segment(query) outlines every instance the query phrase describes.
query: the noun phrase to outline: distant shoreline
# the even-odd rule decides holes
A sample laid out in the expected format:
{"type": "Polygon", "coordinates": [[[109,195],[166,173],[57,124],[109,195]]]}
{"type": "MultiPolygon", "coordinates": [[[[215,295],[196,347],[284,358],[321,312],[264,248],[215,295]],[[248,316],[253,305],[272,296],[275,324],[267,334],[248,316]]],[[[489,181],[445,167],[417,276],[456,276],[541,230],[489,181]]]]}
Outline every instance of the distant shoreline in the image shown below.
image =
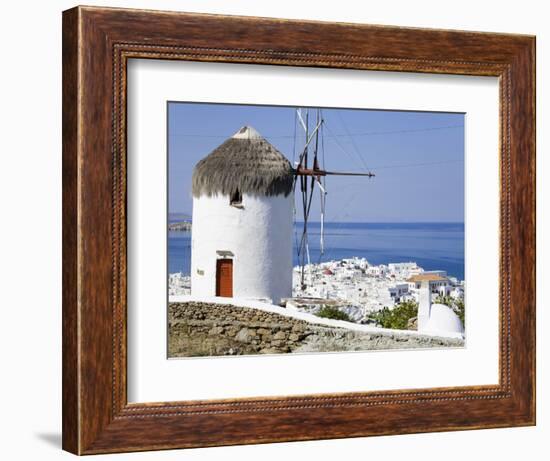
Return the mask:
{"type": "MultiPolygon", "coordinates": [[[[465,226],[465,221],[331,221],[327,220],[323,223],[326,225],[335,225],[333,224],[342,225],[454,225],[465,226]]],[[[187,221],[191,222],[191,214],[175,212],[169,212],[168,215],[170,221],[187,221]]],[[[321,224],[321,222],[310,220],[308,223],[316,226],[321,224]]],[[[294,224],[303,224],[303,221],[296,220],[294,224]]]]}
{"type": "Polygon", "coordinates": [[[191,231],[192,227],[192,223],[189,221],[182,221],[180,222],[169,223],[168,226],[168,230],[171,231],[177,231],[181,232],[182,231],[186,232],[191,231]]]}

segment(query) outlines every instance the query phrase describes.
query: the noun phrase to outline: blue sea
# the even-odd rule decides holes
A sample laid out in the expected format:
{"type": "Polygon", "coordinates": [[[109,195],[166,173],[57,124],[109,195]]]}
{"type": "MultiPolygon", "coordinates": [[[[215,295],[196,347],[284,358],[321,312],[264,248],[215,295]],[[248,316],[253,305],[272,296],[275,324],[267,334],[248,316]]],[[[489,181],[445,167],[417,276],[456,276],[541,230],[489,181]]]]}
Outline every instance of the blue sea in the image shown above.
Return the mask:
{"type": "MultiPolygon", "coordinates": [[[[445,270],[449,275],[464,280],[464,223],[325,223],[325,254],[320,256],[320,223],[309,223],[309,243],[311,262],[335,260],[356,256],[365,258],[373,265],[413,261],[426,270],[445,270]]],[[[168,241],[168,268],[170,273],[179,272],[190,274],[191,240],[191,232],[169,232],[168,241]]],[[[301,223],[296,223],[294,246],[301,236],[301,223]]],[[[298,258],[294,247],[294,265],[298,265],[298,258]]]]}

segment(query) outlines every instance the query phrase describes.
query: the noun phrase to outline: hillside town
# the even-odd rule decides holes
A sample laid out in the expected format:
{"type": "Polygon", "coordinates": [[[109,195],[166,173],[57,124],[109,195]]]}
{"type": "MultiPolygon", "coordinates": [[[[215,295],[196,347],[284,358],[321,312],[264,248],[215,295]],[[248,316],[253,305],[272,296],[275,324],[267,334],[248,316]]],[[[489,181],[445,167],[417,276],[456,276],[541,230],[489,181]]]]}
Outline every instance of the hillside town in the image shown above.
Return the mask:
{"type": "Polygon", "coordinates": [[[433,296],[450,297],[457,300],[464,300],[465,283],[441,270],[426,271],[414,262],[406,262],[375,265],[370,265],[366,258],[354,258],[323,262],[319,264],[310,264],[305,266],[305,288],[300,287],[301,267],[295,267],[293,277],[293,298],[287,301],[287,305],[311,312],[315,312],[319,306],[325,304],[325,300],[332,300],[334,304],[356,322],[363,322],[368,320],[370,314],[377,312],[386,307],[391,308],[401,302],[410,301],[419,302],[420,290],[423,282],[427,282],[433,296]]]}
{"type": "MultiPolygon", "coordinates": [[[[293,279],[292,298],[282,301],[286,306],[307,312],[314,313],[323,305],[331,304],[347,314],[354,322],[361,323],[367,321],[370,314],[377,312],[386,307],[391,308],[400,302],[409,301],[419,302],[419,295],[422,282],[428,282],[431,291],[434,296],[449,297],[456,300],[464,300],[465,283],[441,270],[426,271],[414,262],[407,262],[372,265],[364,258],[355,258],[305,265],[305,287],[301,288],[301,267],[297,266],[293,271],[293,279]]],[[[190,277],[179,273],[169,274],[169,296],[190,295],[190,277]]]]}

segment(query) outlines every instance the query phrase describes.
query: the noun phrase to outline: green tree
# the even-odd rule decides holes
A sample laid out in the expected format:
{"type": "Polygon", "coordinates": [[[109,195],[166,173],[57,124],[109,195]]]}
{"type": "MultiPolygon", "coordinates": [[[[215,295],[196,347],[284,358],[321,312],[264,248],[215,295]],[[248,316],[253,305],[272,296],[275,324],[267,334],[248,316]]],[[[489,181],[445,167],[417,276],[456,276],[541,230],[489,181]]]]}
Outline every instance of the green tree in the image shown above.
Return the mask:
{"type": "Polygon", "coordinates": [[[413,301],[404,301],[391,308],[385,307],[373,315],[373,319],[383,328],[398,329],[407,329],[409,320],[417,316],[418,314],[418,304],[413,301]]]}
{"type": "Polygon", "coordinates": [[[315,314],[319,317],[331,319],[348,321],[352,321],[348,314],[344,312],[339,310],[338,308],[333,306],[325,305],[315,314]]]}

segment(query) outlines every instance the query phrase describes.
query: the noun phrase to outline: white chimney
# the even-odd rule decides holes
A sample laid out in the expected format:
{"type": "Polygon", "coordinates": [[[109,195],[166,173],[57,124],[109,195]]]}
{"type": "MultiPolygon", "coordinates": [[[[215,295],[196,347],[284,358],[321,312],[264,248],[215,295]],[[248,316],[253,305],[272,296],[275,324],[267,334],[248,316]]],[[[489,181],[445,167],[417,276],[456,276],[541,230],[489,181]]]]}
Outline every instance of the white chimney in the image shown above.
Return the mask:
{"type": "Polygon", "coordinates": [[[425,330],[427,325],[430,318],[431,300],[431,289],[429,281],[422,281],[421,286],[419,292],[419,305],[418,312],[417,327],[418,331],[425,330]]]}

